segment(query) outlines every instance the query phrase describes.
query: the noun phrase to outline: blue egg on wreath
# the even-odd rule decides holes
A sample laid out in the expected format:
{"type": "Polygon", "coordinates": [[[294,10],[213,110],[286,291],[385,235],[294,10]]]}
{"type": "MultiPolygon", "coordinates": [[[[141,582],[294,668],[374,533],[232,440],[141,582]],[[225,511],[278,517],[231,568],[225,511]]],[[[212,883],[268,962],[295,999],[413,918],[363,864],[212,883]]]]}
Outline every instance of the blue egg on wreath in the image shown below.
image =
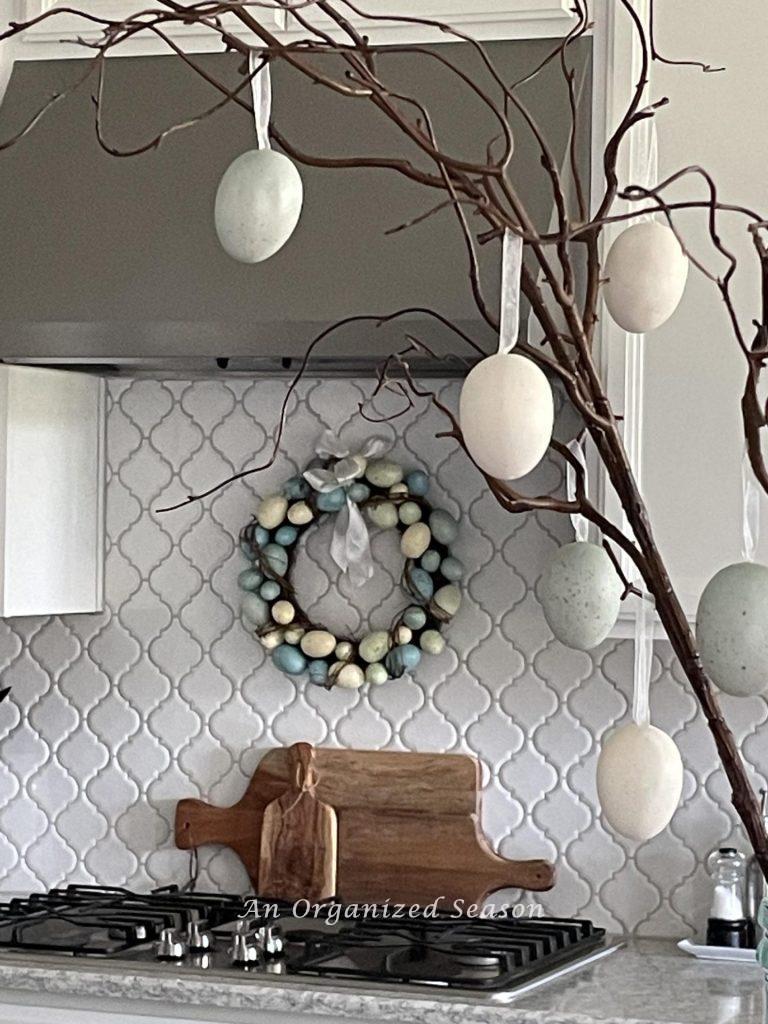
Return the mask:
{"type": "Polygon", "coordinates": [[[336,457],[314,458],[302,473],[286,480],[279,493],[264,496],[250,525],[244,529],[241,546],[253,565],[239,574],[238,581],[243,593],[243,624],[256,634],[270,654],[274,665],[291,677],[305,676],[311,685],[332,689],[356,689],[365,682],[376,686],[417,671],[424,659],[441,654],[445,643],[442,632],[459,609],[464,566],[449,550],[459,531],[459,521],[446,510],[433,507],[427,499],[429,475],[421,468],[403,468],[389,456],[381,457],[378,443],[368,443],[357,453],[336,457]],[[371,551],[363,529],[398,530],[405,567],[403,574],[405,607],[385,629],[375,630],[355,639],[341,636],[321,624],[313,623],[300,604],[291,570],[301,534],[327,516],[335,518],[342,509],[350,509],[349,515],[336,522],[331,554],[343,570],[371,551]],[[369,460],[365,451],[376,451],[378,457],[369,460]]]}

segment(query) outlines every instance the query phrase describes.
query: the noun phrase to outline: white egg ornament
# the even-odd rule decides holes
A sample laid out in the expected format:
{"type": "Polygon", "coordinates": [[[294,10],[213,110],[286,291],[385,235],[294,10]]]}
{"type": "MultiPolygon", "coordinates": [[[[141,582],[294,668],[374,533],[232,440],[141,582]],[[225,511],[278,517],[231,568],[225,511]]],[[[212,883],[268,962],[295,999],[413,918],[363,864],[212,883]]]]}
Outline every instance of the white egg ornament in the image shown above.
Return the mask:
{"type": "Polygon", "coordinates": [[[554,404],[551,386],[544,372],[525,356],[513,353],[498,353],[482,360],[470,371],[461,389],[459,416],[462,433],[469,452],[479,467],[492,476],[505,480],[518,479],[533,470],[543,457],[551,439],[554,421],[554,404]]]}
{"type": "Polygon", "coordinates": [[[763,693],[768,687],[768,566],[749,562],[731,564],[721,570],[710,580],[701,596],[696,616],[696,636],[703,667],[715,684],[724,692],[734,696],[750,696],[763,693]]]}
{"type": "Polygon", "coordinates": [[[629,839],[641,842],[647,841],[662,831],[670,821],[679,803],[683,781],[683,766],[679,751],[673,740],[663,731],[651,725],[639,725],[633,722],[615,730],[604,743],[597,763],[597,789],[603,816],[614,831],[629,839]]]}
{"type": "Polygon", "coordinates": [[[538,594],[547,622],[556,638],[569,648],[586,651],[598,646],[609,634],[618,617],[623,587],[607,553],[603,547],[589,542],[577,541],[560,547],[551,558],[539,581],[538,594]]]}
{"type": "Polygon", "coordinates": [[[221,245],[229,255],[240,262],[252,264],[266,260],[273,255],[286,243],[298,223],[303,201],[303,184],[297,168],[285,155],[268,149],[246,151],[233,161],[222,176],[216,195],[214,214],[216,231],[221,245]]]}
{"type": "Polygon", "coordinates": [[[623,231],[612,244],[605,263],[604,276],[608,279],[603,292],[606,305],[611,316],[623,329],[634,333],[645,333],[656,329],[672,315],[682,298],[688,273],[688,260],[670,226],[653,221],[645,221],[634,224],[623,231]]]}

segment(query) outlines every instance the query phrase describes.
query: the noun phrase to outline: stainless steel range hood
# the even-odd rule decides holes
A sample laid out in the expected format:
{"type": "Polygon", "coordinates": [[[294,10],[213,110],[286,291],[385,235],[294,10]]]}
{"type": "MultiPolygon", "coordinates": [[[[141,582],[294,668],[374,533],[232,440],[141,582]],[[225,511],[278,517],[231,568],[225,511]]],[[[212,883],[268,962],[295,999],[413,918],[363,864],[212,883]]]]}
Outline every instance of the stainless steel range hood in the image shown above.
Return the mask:
{"type": "MultiPolygon", "coordinates": [[[[495,344],[493,333],[480,320],[470,294],[463,241],[448,209],[412,228],[387,236],[386,231],[425,211],[436,198],[426,189],[388,171],[301,169],[306,199],[299,226],[287,245],[268,262],[250,267],[236,263],[220,249],[213,229],[212,200],[221,174],[235,156],[254,145],[253,126],[242,109],[225,109],[192,129],[172,135],[157,151],[121,160],[103,153],[95,140],[89,87],[60,103],[21,144],[0,154],[0,222],[6,258],[0,281],[0,359],[108,369],[112,372],[294,372],[309,342],[330,323],[350,315],[385,314],[404,307],[431,307],[462,327],[490,352],[495,344]]],[[[274,119],[284,133],[308,153],[401,155],[420,161],[387,122],[365,103],[337,98],[280,65],[274,70],[274,119]]],[[[113,145],[129,148],[212,104],[211,89],[174,58],[125,58],[108,64],[104,129],[113,145]]],[[[361,321],[331,335],[317,351],[312,370],[353,376],[371,372],[411,334],[435,350],[438,360],[412,359],[440,375],[466,373],[467,346],[428,317],[416,312],[384,327],[361,321]]],[[[488,112],[435,63],[400,53],[382,57],[381,73],[401,89],[425,97],[443,146],[481,160],[496,129],[488,112]]],[[[0,139],[14,130],[46,95],[82,72],[78,61],[16,64],[0,114],[0,139]]],[[[568,142],[568,101],[557,68],[547,68],[521,93],[562,157],[568,142]]],[[[517,123],[514,172],[531,210],[543,226],[550,220],[551,200],[533,142],[517,123]]],[[[511,82],[537,64],[551,41],[492,43],[493,56],[511,82]]],[[[497,304],[498,243],[481,253],[489,305],[497,304]]],[[[236,82],[238,60],[225,54],[199,58],[236,82]]],[[[573,55],[583,77],[589,68],[590,40],[582,40],[573,55]]],[[[456,43],[449,47],[451,59],[476,70],[472,54],[456,43]]],[[[588,162],[588,118],[585,114],[581,150],[588,162]]],[[[589,112],[587,89],[581,106],[589,112]]]]}

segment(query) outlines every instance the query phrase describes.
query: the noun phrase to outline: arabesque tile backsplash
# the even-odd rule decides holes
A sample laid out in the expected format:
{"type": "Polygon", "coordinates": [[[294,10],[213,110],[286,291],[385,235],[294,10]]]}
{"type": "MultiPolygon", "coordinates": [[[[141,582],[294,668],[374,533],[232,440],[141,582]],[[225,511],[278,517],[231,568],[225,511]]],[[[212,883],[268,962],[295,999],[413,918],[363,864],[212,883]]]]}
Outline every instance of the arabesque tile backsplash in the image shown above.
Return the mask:
{"type": "MultiPolygon", "coordinates": [[[[570,523],[553,515],[510,516],[500,510],[465,457],[434,435],[445,426],[438,412],[423,405],[378,428],[360,420],[358,406],[370,392],[370,382],[305,380],[288,405],[286,450],[270,470],[173,514],[157,515],[156,508],[267,457],[287,384],[283,381],[231,379],[212,381],[111,380],[109,384],[106,609],[102,615],[6,620],[0,624],[1,680],[14,691],[0,711],[0,889],[27,890],[76,881],[147,887],[187,879],[188,856],[174,848],[171,827],[176,799],[196,795],[224,805],[237,800],[264,749],[302,739],[325,745],[470,752],[485,767],[483,825],[491,841],[507,856],[547,856],[558,860],[559,884],[540,901],[549,912],[589,916],[613,929],[677,936],[703,925],[710,891],[703,861],[712,847],[732,834],[733,816],[712,743],[667,643],[657,643],[652,694],[653,721],[676,737],[686,766],[683,804],[667,830],[640,848],[615,836],[601,824],[593,780],[601,736],[628,713],[632,670],[632,642],[611,640],[589,655],[565,649],[550,635],[534,593],[545,557],[570,534],[570,523]],[[462,518],[456,552],[469,570],[463,606],[447,633],[448,647],[442,655],[424,660],[416,676],[357,691],[323,691],[278,673],[239,621],[236,576],[244,563],[235,540],[260,495],[307,463],[320,432],[329,427],[356,437],[385,431],[402,463],[427,467],[433,476],[431,498],[462,518]]],[[[310,533],[296,576],[305,607],[340,629],[388,619],[402,601],[396,545],[391,534],[373,538],[380,571],[360,592],[328,567],[328,524],[310,533]]],[[[726,702],[726,711],[750,765],[765,773],[768,757],[762,729],[768,716],[763,698],[726,702]]],[[[232,853],[210,847],[201,853],[200,885],[245,890],[248,879],[232,853]]],[[[548,461],[536,472],[535,486],[553,489],[562,485],[560,467],[548,461]]],[[[443,382],[438,388],[448,403],[456,403],[457,384],[443,382]]]]}

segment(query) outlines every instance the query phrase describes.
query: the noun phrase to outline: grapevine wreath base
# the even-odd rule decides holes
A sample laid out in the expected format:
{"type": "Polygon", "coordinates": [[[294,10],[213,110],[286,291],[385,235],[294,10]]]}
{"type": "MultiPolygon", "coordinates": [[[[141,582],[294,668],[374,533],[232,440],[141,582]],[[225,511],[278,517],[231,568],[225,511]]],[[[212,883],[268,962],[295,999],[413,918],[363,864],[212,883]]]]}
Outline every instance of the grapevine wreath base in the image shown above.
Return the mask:
{"type": "Polygon", "coordinates": [[[430,479],[424,471],[415,469],[405,472],[399,464],[388,458],[367,459],[361,453],[340,460],[331,458],[313,462],[302,474],[287,480],[280,493],[262,498],[254,518],[241,532],[241,548],[252,564],[239,574],[243,617],[280,669],[293,677],[307,673],[311,683],[325,687],[359,688],[364,682],[379,684],[415,669],[424,654],[439,654],[446,644],[441,632],[459,608],[463,566],[449,551],[459,529],[456,519],[443,509],[434,509],[426,499],[430,479]],[[402,586],[410,602],[387,630],[376,630],[358,639],[338,636],[324,625],[310,621],[298,602],[290,573],[300,537],[327,516],[348,515],[347,523],[363,523],[358,510],[371,525],[383,529],[397,528],[400,533],[400,549],[405,558],[402,586]]]}

